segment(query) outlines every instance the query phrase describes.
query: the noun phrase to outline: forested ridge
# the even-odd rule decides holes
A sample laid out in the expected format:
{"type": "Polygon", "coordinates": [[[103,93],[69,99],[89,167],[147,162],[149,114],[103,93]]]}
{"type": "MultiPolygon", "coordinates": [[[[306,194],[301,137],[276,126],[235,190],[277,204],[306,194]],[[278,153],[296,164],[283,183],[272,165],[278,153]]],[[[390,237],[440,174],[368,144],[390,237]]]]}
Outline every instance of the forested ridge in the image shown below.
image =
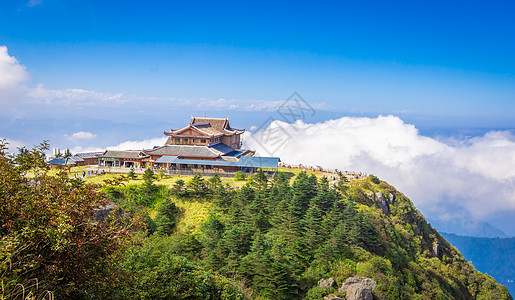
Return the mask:
{"type": "Polygon", "coordinates": [[[206,178],[197,175],[186,180],[177,179],[172,187],[161,185],[150,169],[145,173],[141,184],[127,184],[123,177],[108,181],[102,186],[89,184],[79,179],[71,179],[60,173],[56,176],[48,176],[41,154],[44,148],[37,148],[10,158],[1,150],[0,188],[2,194],[0,216],[0,271],[2,283],[2,298],[17,298],[20,284],[40,299],[50,292],[57,298],[111,299],[322,299],[329,295],[345,297],[338,289],[349,277],[359,275],[376,280],[377,286],[372,293],[376,299],[512,299],[506,289],[489,276],[479,273],[435,230],[428,224],[409,199],[390,185],[374,176],[362,180],[349,182],[343,175],[336,185],[331,185],[327,178],[304,172],[297,174],[278,172],[272,180],[261,171],[246,178],[246,183],[238,189],[225,183],[217,176],[206,178]],[[108,206],[110,200],[117,204],[108,217],[100,219],[94,216],[98,208],[108,206]],[[317,287],[319,279],[334,277],[337,287],[317,287]],[[36,180],[28,183],[22,176],[27,169],[38,169],[36,180]]]}

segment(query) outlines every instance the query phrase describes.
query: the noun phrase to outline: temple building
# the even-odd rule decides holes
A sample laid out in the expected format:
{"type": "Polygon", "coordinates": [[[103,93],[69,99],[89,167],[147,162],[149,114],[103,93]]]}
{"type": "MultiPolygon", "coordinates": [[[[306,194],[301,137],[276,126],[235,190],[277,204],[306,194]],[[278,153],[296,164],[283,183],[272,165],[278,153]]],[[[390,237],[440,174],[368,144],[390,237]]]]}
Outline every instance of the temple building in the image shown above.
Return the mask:
{"type": "MultiPolygon", "coordinates": [[[[252,172],[262,169],[272,173],[276,172],[280,159],[276,157],[254,157],[255,151],[245,149],[241,149],[241,135],[246,131],[242,129],[235,129],[230,126],[228,118],[216,118],[196,117],[192,116],[189,125],[180,129],[163,132],[168,138],[163,146],[156,146],[152,149],[134,150],[107,150],[101,153],[77,155],[78,159],[95,161],[99,167],[116,168],[148,168],[163,169],[171,174],[175,173],[179,174],[188,172],[215,173],[221,172],[230,173],[239,171],[252,172]]],[[[70,162],[56,160],[55,164],[69,164],[70,162]]]]}
{"type": "Polygon", "coordinates": [[[228,118],[215,118],[197,117],[191,116],[191,120],[188,126],[175,130],[165,131],[164,134],[169,137],[165,144],[166,145],[196,145],[207,146],[221,143],[229,147],[236,149],[241,147],[241,140],[240,135],[246,130],[231,128],[228,118]]]}

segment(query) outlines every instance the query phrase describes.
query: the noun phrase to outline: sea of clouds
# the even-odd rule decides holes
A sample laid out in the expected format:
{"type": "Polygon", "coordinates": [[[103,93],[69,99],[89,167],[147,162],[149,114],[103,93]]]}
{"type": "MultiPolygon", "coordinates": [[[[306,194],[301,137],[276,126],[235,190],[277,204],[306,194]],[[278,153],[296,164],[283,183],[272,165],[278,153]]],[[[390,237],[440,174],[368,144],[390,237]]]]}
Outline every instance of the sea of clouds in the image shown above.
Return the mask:
{"type": "Polygon", "coordinates": [[[335,169],[371,173],[394,185],[414,201],[415,205],[424,212],[442,221],[450,221],[454,218],[472,217],[479,220],[487,220],[497,213],[511,211],[515,217],[515,136],[507,131],[493,131],[478,137],[458,139],[446,138],[440,139],[421,135],[414,125],[406,123],[398,117],[390,115],[373,118],[363,117],[347,117],[311,124],[300,121],[291,124],[275,120],[267,127],[254,133],[246,133],[245,146],[257,150],[257,155],[266,156],[270,155],[279,156],[284,163],[299,164],[335,169]]]}

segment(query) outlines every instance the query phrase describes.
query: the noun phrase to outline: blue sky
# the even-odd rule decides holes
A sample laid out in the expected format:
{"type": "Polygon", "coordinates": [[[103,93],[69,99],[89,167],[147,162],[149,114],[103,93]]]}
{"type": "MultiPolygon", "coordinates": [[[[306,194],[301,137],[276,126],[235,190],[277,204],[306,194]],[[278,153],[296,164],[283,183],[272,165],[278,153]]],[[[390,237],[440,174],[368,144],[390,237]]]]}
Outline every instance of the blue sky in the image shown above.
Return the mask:
{"type": "Polygon", "coordinates": [[[389,3],[375,2],[263,2],[225,1],[221,2],[115,1],[81,1],[33,0],[29,1],[3,1],[0,5],[0,41],[31,75],[31,84],[41,83],[48,89],[78,88],[88,90],[146,97],[161,97],[257,100],[282,100],[295,90],[311,101],[326,103],[332,111],[373,115],[407,113],[415,121],[423,116],[456,117],[463,118],[463,126],[472,126],[475,118],[482,117],[481,126],[507,128],[512,124],[515,110],[515,76],[514,4],[510,2],[475,3],[421,2],[410,1],[389,3]]]}
{"type": "Polygon", "coordinates": [[[161,143],[162,131],[185,126],[191,114],[223,117],[230,116],[232,126],[251,129],[270,119],[280,119],[276,108],[296,90],[317,112],[301,125],[306,134],[299,136],[295,126],[285,148],[279,151],[285,160],[301,160],[330,167],[351,168],[378,175],[416,198],[415,203],[433,218],[443,215],[448,219],[456,217],[456,206],[464,209],[457,214],[465,220],[470,216],[490,222],[511,235],[515,234],[515,149],[515,4],[511,1],[470,2],[420,1],[371,2],[367,1],[254,1],[117,1],[12,0],[0,2],[0,137],[8,139],[13,147],[33,144],[49,138],[53,147],[69,148],[78,151],[124,146],[139,148],[161,143]],[[334,123],[346,134],[325,138],[339,142],[321,148],[299,147],[298,142],[317,129],[334,123]],[[428,190],[426,170],[418,166],[430,166],[433,177],[444,176],[428,190]],[[496,198],[485,206],[485,197],[496,198]],[[349,145],[353,145],[349,152],[341,152],[349,145]],[[342,157],[326,155],[328,151],[342,157]]]}

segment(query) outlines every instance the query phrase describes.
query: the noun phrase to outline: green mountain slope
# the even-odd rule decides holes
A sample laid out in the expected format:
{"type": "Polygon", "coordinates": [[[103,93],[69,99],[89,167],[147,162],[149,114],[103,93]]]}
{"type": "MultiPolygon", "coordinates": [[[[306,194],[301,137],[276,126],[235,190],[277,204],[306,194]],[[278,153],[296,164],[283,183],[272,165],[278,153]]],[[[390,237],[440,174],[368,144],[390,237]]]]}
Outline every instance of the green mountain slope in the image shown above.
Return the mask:
{"type": "MultiPolygon", "coordinates": [[[[200,178],[194,179],[187,189],[176,188],[170,191],[171,202],[177,201],[207,204],[212,209],[198,229],[193,226],[185,230],[181,225],[187,212],[179,213],[173,221],[177,229],[155,235],[145,240],[147,245],[158,243],[173,255],[182,256],[207,271],[232,280],[247,298],[260,299],[318,299],[332,293],[338,294],[336,288],[320,288],[316,286],[319,279],[333,277],[339,287],[351,276],[361,275],[375,280],[378,284],[373,293],[379,299],[512,299],[506,288],[496,283],[492,277],[480,273],[428,223],[408,198],[388,184],[372,176],[366,180],[349,182],[340,181],[336,187],[330,186],[327,179],[301,173],[292,181],[282,172],[271,181],[261,173],[250,176],[246,185],[239,190],[221,184],[216,178],[205,182],[200,178]]],[[[135,200],[120,189],[107,191],[123,208],[135,200]]],[[[159,214],[154,219],[158,224],[164,222],[159,214]]]]}
{"type": "Polygon", "coordinates": [[[483,238],[462,236],[446,233],[441,234],[462,253],[464,257],[474,265],[477,269],[494,277],[499,283],[503,284],[507,287],[511,294],[515,293],[515,258],[512,253],[515,253],[515,238],[483,238]]]}

